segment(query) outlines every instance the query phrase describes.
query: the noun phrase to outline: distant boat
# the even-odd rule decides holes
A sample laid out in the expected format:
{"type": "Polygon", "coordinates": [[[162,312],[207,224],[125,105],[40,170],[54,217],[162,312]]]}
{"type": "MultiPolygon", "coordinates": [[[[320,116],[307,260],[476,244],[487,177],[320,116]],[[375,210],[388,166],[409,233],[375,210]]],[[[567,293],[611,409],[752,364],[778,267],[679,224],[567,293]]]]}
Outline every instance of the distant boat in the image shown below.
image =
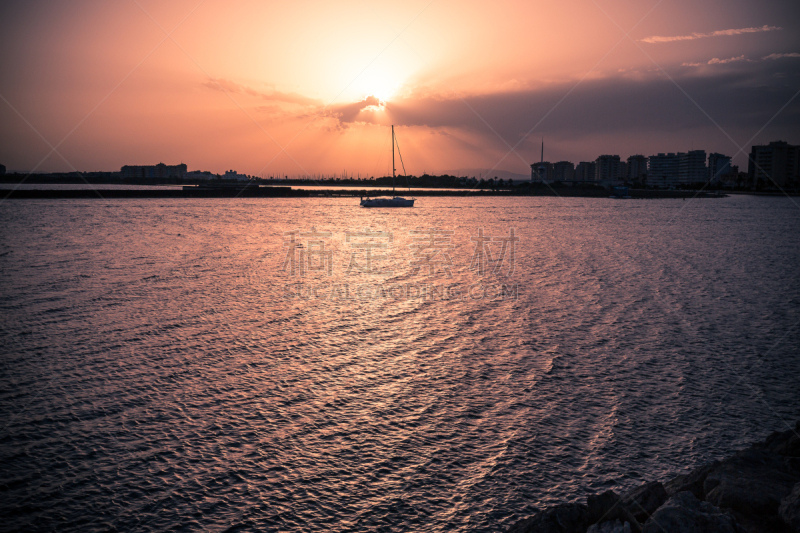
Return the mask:
{"type": "MultiPolygon", "coordinates": [[[[392,179],[393,181],[392,198],[361,198],[360,203],[362,207],[380,208],[385,207],[413,207],[415,200],[414,198],[408,199],[402,197],[394,196],[395,192],[395,180],[396,174],[394,150],[396,144],[397,144],[394,132],[394,128],[392,124],[392,164],[393,170],[392,179]]],[[[402,156],[400,153],[401,163],[402,165],[402,156]]],[[[403,165],[404,174],[405,172],[404,163],[403,165]]],[[[398,147],[398,154],[399,152],[399,145],[398,147]]]]}

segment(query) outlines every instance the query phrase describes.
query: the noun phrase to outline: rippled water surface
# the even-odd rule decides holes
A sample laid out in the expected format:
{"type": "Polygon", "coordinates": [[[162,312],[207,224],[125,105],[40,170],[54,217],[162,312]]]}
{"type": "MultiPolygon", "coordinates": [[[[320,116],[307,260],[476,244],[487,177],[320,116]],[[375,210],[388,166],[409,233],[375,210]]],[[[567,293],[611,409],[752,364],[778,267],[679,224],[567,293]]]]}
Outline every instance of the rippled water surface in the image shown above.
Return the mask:
{"type": "Polygon", "coordinates": [[[792,199],[738,196],[694,201],[530,198],[421,198],[413,209],[365,210],[353,199],[11,200],[0,204],[0,243],[2,370],[0,379],[0,529],[35,531],[177,530],[352,531],[494,531],[550,503],[580,500],[591,492],[661,479],[746,445],[800,416],[800,209],[792,199]]]}

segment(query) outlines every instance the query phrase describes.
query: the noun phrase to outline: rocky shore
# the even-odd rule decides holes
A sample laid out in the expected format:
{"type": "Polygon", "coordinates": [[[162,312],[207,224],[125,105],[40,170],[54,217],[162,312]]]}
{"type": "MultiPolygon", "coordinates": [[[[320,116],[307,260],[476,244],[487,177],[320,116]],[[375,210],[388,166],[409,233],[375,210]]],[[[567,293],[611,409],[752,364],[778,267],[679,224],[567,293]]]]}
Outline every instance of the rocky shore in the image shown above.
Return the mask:
{"type": "Polygon", "coordinates": [[[548,508],[516,523],[509,529],[511,533],[800,533],[800,421],[793,430],[772,433],[765,441],[736,452],[733,456],[701,466],[689,473],[664,482],[652,481],[622,494],[609,491],[588,497],[586,504],[565,504],[548,508]]]}

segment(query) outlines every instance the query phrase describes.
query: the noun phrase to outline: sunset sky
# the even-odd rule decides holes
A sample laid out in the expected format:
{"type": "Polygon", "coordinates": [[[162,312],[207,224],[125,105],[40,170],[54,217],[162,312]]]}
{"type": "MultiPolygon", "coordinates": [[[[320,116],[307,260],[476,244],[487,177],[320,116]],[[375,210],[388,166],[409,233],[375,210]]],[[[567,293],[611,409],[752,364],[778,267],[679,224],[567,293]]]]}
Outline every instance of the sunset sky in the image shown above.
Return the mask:
{"type": "MultiPolygon", "coordinates": [[[[733,156],[741,148],[778,139],[800,144],[800,2],[725,0],[581,0],[562,2],[525,1],[411,0],[402,2],[314,1],[276,2],[197,0],[180,1],[124,0],[4,3],[0,10],[0,162],[12,171],[118,170],[123,164],[187,163],[190,170],[236,171],[257,175],[351,172],[378,176],[390,172],[389,125],[395,124],[408,173],[416,174],[486,168],[529,174],[529,163],[537,161],[543,136],[546,160],[586,161],[608,153],[622,156],[703,149],[733,156]]],[[[734,161],[746,168],[746,155],[739,152],[734,161]]]]}

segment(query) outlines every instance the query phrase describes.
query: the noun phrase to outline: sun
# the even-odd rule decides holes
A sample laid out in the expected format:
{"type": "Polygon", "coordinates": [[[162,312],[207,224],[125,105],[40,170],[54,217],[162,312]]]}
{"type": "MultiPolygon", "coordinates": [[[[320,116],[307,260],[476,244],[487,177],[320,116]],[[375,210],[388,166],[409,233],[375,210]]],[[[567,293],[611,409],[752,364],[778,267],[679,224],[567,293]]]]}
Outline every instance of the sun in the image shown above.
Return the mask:
{"type": "Polygon", "coordinates": [[[383,73],[377,72],[366,72],[359,77],[355,84],[358,91],[364,97],[374,96],[380,100],[382,104],[388,101],[394,95],[400,84],[389,76],[383,73]]]}
{"type": "Polygon", "coordinates": [[[379,83],[375,84],[372,90],[372,95],[376,97],[383,103],[387,102],[393,95],[396,88],[387,82],[385,83],[379,83]]]}

